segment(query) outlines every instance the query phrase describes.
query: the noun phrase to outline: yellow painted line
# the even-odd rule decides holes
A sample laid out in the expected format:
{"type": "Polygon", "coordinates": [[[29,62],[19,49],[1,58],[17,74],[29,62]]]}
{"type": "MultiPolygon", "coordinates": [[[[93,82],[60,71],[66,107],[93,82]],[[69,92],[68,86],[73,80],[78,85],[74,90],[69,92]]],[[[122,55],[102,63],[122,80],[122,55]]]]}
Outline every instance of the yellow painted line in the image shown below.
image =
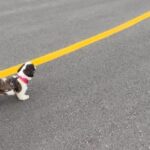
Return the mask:
{"type": "MultiPolygon", "coordinates": [[[[68,54],[76,51],[84,47],[94,43],[98,41],[102,40],[117,33],[127,29],[149,18],[150,18],[150,11],[149,11],[145,13],[124,23],[113,28],[98,34],[82,41],[76,43],[69,46],[55,51],[40,57],[36,58],[32,60],[31,61],[37,66],[38,66],[51,61],[68,54]]],[[[19,66],[20,68],[20,64],[15,66],[14,66],[4,70],[0,71],[0,78],[4,77],[9,76],[16,73],[18,68],[19,66]]]]}

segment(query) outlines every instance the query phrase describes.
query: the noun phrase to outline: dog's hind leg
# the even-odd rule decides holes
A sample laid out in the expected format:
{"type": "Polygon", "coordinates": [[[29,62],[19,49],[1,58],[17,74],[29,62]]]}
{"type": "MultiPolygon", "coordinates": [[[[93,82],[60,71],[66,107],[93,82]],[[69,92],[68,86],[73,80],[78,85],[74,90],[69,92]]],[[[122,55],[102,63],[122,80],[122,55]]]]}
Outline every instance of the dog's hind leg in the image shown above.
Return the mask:
{"type": "Polygon", "coordinates": [[[5,92],[6,95],[11,96],[15,95],[15,93],[12,89],[11,91],[5,92]]]}

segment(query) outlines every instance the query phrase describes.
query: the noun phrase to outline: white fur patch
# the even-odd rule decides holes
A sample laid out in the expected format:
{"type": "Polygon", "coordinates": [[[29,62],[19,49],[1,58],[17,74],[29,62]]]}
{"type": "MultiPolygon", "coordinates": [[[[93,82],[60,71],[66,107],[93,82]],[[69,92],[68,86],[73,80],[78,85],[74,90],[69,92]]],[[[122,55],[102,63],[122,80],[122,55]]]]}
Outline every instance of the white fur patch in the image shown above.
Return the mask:
{"type": "Polygon", "coordinates": [[[15,92],[12,90],[5,93],[10,96],[12,95],[15,95],[15,92]]]}

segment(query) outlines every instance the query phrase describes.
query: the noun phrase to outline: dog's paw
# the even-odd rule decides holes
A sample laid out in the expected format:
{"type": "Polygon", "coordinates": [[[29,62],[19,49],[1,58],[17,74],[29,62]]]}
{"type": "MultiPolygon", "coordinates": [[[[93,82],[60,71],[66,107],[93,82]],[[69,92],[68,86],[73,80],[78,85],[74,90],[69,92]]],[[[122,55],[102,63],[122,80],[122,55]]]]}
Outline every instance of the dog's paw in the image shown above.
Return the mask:
{"type": "Polygon", "coordinates": [[[25,95],[17,98],[20,98],[18,99],[24,101],[29,99],[29,95],[25,95]]]}
{"type": "Polygon", "coordinates": [[[15,95],[15,92],[12,90],[5,93],[5,94],[10,96],[15,95]]]}

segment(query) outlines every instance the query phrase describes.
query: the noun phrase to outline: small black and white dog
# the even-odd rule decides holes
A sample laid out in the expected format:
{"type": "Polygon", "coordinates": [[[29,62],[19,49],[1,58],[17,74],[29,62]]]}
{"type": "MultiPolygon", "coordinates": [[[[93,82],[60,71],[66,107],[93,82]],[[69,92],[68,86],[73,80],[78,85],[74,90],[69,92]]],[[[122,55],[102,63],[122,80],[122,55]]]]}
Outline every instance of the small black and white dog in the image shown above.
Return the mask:
{"type": "Polygon", "coordinates": [[[28,88],[28,84],[31,79],[33,78],[36,68],[31,62],[26,62],[28,63],[23,64],[19,69],[16,75],[11,77],[7,78],[0,79],[0,94],[5,95],[15,95],[17,96],[19,100],[25,100],[29,99],[29,95],[26,95],[26,92],[28,88]]]}

